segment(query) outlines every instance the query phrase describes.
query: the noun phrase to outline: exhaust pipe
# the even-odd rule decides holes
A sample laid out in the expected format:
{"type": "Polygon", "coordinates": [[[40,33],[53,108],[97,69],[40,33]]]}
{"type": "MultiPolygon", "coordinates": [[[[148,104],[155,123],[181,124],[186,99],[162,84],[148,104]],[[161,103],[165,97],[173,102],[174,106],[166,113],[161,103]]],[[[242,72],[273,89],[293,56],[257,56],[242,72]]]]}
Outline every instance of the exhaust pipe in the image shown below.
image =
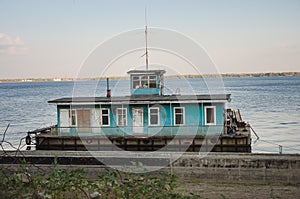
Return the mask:
{"type": "Polygon", "coordinates": [[[111,90],[109,88],[109,78],[105,79],[107,80],[107,90],[106,97],[109,98],[111,97],[111,90]]]}

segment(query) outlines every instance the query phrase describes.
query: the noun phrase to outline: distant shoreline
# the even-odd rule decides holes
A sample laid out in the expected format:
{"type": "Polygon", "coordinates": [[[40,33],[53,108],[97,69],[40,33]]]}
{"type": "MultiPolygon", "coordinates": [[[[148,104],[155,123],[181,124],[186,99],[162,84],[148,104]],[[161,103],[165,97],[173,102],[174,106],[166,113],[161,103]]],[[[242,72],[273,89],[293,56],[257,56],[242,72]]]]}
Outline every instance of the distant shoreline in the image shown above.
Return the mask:
{"type": "MultiPolygon", "coordinates": [[[[189,74],[191,75],[174,75],[164,77],[167,79],[178,78],[220,78],[218,77],[227,78],[233,78],[254,77],[265,77],[286,76],[300,76],[300,72],[268,72],[264,73],[227,73],[219,75],[220,74],[213,74],[195,75],[189,74]]],[[[58,78],[54,77],[56,78],[38,78],[8,79],[0,79],[0,83],[22,82],[57,82],[74,81],[78,81],[99,80],[104,80],[107,78],[105,77],[81,78],[58,78]]],[[[117,77],[116,76],[112,77],[109,77],[110,80],[125,80],[129,78],[127,77],[121,76],[117,77]]]]}

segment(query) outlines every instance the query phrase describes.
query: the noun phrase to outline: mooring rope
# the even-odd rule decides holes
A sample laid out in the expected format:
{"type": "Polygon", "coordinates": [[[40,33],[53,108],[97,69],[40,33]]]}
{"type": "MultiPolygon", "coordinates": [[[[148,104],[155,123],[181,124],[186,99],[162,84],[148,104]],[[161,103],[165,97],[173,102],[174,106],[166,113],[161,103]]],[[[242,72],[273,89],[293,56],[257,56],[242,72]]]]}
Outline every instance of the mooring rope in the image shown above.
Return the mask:
{"type": "Polygon", "coordinates": [[[267,140],[260,139],[259,141],[270,144],[277,146],[279,149],[279,153],[282,154],[282,152],[283,148],[287,149],[296,150],[294,151],[299,151],[300,153],[300,149],[298,149],[293,147],[287,146],[280,144],[278,144],[274,142],[267,140]]]}
{"type": "MultiPolygon", "coordinates": [[[[300,152],[300,149],[298,149],[293,147],[287,146],[283,146],[285,145],[280,144],[267,140],[261,139],[256,132],[252,127],[251,125],[250,127],[252,131],[256,137],[256,140],[254,141],[253,142],[254,145],[259,141],[273,145],[276,145],[274,146],[278,147],[279,151],[279,154],[282,154],[283,148],[285,148],[293,150],[298,151],[300,152]]],[[[268,152],[270,152],[269,150],[268,152]]]]}

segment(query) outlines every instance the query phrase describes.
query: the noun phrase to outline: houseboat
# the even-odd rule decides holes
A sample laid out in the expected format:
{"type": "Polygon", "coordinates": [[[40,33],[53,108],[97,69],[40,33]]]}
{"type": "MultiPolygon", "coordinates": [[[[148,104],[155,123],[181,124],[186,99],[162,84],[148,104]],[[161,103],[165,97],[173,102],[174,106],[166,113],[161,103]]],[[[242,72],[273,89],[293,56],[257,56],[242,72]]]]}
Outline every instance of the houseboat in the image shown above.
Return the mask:
{"type": "Polygon", "coordinates": [[[128,71],[130,78],[129,82],[130,92],[130,96],[112,96],[109,87],[109,81],[107,78],[107,93],[105,97],[79,97],[63,98],[49,101],[49,103],[57,106],[57,125],[28,132],[25,143],[29,146],[34,144],[37,150],[115,150],[150,151],[198,151],[251,152],[251,128],[249,124],[243,122],[239,111],[235,111],[230,109],[226,109],[226,104],[230,99],[230,94],[184,95],[177,94],[171,95],[164,94],[164,76],[167,71],[160,69],[149,69],[148,64],[148,55],[147,24],[145,27],[145,42],[146,46],[145,50],[145,70],[132,70],[128,71]]]}
{"type": "Polygon", "coordinates": [[[126,96],[112,96],[108,86],[106,96],[102,97],[78,97],[62,98],[49,101],[50,104],[56,105],[57,109],[57,125],[28,132],[26,142],[29,146],[34,144],[37,150],[96,150],[100,151],[115,150],[150,151],[199,151],[232,152],[251,152],[251,137],[250,124],[243,122],[239,111],[235,111],[227,108],[226,104],[230,101],[230,94],[184,95],[177,94],[169,95],[164,94],[164,76],[166,71],[161,69],[153,70],[147,68],[144,70],[128,70],[130,91],[130,95],[126,96]]]}

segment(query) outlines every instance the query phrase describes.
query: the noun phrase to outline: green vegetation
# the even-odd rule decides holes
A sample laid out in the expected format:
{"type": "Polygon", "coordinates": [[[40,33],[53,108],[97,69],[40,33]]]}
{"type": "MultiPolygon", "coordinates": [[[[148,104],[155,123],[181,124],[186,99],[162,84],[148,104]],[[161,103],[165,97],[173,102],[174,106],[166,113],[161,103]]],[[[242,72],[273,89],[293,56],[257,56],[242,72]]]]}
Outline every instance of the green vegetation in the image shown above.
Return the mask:
{"type": "Polygon", "coordinates": [[[15,173],[8,176],[5,171],[1,170],[0,175],[0,198],[50,198],[54,199],[73,198],[119,198],[124,199],[131,198],[135,199],[144,198],[157,198],[161,199],[166,198],[201,198],[197,195],[185,195],[177,193],[173,190],[177,187],[176,180],[176,176],[164,173],[156,174],[155,176],[147,173],[137,174],[129,172],[120,172],[117,170],[108,169],[96,178],[92,179],[85,177],[85,170],[81,168],[79,169],[59,169],[56,161],[54,162],[52,171],[48,174],[44,174],[43,172],[36,173],[33,175],[29,174],[25,166],[20,169],[15,173]]]}

